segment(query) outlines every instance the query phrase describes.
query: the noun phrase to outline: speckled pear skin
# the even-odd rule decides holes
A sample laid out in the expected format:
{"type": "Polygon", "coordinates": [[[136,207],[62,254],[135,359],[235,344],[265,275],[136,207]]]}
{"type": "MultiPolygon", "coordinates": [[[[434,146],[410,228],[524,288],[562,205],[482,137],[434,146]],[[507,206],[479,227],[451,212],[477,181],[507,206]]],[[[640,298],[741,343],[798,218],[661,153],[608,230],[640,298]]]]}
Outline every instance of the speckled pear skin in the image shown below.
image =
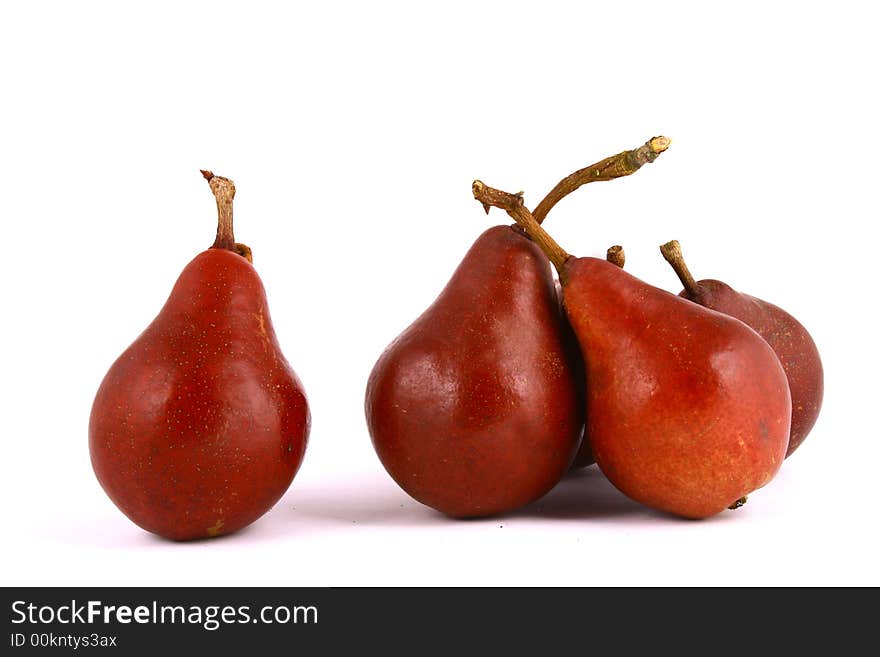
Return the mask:
{"type": "Polygon", "coordinates": [[[586,368],[586,432],[597,463],[613,484],[631,498],[656,509],[688,518],[703,518],[717,514],[772,479],[785,457],[790,429],[791,403],[785,374],[773,350],[760,336],[740,321],[705,308],[647,284],[610,263],[594,258],[571,258],[566,264],[567,277],[563,288],[565,309],[580,343],[586,368]]]}
{"type": "Polygon", "coordinates": [[[378,457],[392,478],[413,498],[452,517],[488,516],[507,512],[534,501],[550,490],[568,469],[579,444],[583,422],[577,375],[570,361],[549,262],[538,247],[510,226],[496,226],[485,231],[474,243],[435,302],[385,350],[374,367],[367,383],[365,410],[369,431],[378,457]]]}
{"type": "Polygon", "coordinates": [[[93,468],[102,487],[122,512],[143,529],[176,541],[229,534],[249,524],[269,510],[287,490],[302,461],[310,429],[310,414],[303,386],[281,352],[269,314],[264,288],[256,270],[245,258],[229,250],[212,248],[198,255],[183,270],[159,315],[113,364],[101,384],[94,401],[89,424],[89,445],[93,468]]]}
{"type": "Polygon", "coordinates": [[[821,408],[824,391],[824,376],[822,362],[816,346],[810,334],[800,322],[784,310],[773,304],[749,295],[738,292],[725,283],[717,280],[707,279],[697,282],[698,294],[691,294],[685,289],[679,295],[705,307],[737,318],[755,330],[771,347],[780,359],[788,380],[792,401],[791,433],[787,455],[791,455],[803,442],[815,424],[821,408]]]}

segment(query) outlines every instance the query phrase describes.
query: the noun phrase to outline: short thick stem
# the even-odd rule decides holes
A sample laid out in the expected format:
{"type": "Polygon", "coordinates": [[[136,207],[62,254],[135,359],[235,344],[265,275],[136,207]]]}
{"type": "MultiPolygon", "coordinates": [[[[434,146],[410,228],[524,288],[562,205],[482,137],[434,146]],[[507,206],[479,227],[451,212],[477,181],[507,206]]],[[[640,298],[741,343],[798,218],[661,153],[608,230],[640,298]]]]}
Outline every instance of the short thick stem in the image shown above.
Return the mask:
{"type": "Polygon", "coordinates": [[[552,208],[566,196],[585,184],[598,181],[606,181],[630,175],[636,172],[644,165],[653,161],[670,146],[671,141],[668,137],[658,136],[653,138],[638,148],[622,152],[616,155],[606,158],[599,162],[574,172],[559,182],[538,205],[532,213],[537,223],[542,223],[552,208]]]}
{"type": "Polygon", "coordinates": [[[513,194],[489,187],[479,180],[475,180],[472,185],[472,191],[474,196],[483,206],[487,213],[492,206],[500,208],[506,211],[526,233],[544,252],[557,270],[561,283],[565,284],[567,277],[566,263],[571,257],[537,222],[524,204],[522,194],[513,194]]]}
{"type": "Polygon", "coordinates": [[[679,242],[675,239],[660,246],[660,250],[663,256],[677,274],[685,289],[691,296],[695,296],[699,294],[700,290],[698,283],[691,274],[684,259],[679,242]]]}
{"type": "Polygon", "coordinates": [[[625,253],[623,247],[619,245],[615,245],[608,248],[606,254],[606,260],[620,268],[624,268],[625,262],[625,253]]]}

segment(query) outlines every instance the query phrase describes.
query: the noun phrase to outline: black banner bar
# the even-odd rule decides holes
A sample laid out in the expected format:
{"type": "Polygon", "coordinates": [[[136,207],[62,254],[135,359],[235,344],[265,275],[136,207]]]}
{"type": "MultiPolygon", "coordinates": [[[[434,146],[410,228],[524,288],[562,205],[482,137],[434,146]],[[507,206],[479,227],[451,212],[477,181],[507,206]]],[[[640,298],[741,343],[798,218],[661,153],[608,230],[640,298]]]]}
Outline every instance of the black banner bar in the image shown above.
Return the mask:
{"type": "Polygon", "coordinates": [[[710,654],[708,640],[747,649],[759,640],[762,655],[773,644],[790,649],[793,644],[827,631],[837,654],[847,645],[855,646],[874,622],[873,605],[853,606],[850,592],[835,590],[761,589],[572,589],[350,588],[3,588],[5,628],[3,655],[40,651],[135,655],[170,651],[171,655],[189,649],[247,655],[256,648],[270,646],[320,650],[322,654],[350,651],[352,646],[401,650],[410,654],[432,653],[442,647],[467,655],[474,640],[497,651],[506,647],[520,652],[527,645],[539,647],[542,654],[551,649],[605,645],[626,654],[643,647],[710,654]]]}

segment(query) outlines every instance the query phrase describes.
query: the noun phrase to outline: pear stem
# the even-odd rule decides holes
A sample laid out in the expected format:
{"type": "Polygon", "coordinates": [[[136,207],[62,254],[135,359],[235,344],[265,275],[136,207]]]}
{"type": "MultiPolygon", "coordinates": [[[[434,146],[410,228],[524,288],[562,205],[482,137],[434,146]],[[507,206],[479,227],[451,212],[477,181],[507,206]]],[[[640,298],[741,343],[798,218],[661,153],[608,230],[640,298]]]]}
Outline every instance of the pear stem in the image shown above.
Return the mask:
{"type": "Polygon", "coordinates": [[[624,268],[625,262],[625,253],[623,247],[620,245],[615,245],[608,248],[606,254],[606,260],[620,268],[624,268]]]}
{"type": "Polygon", "coordinates": [[[542,249],[556,269],[559,275],[560,282],[564,285],[567,278],[567,270],[566,263],[571,257],[537,222],[530,211],[525,206],[522,193],[513,194],[489,187],[479,180],[475,180],[472,185],[472,191],[474,196],[483,206],[487,214],[492,206],[505,210],[537,245],[542,249]]]}
{"type": "Polygon", "coordinates": [[[211,248],[230,250],[237,253],[252,263],[252,253],[250,247],[235,242],[233,227],[233,201],[235,194],[235,187],[233,181],[227,178],[214,175],[211,171],[201,170],[202,175],[208,182],[215,197],[218,213],[218,223],[216,237],[211,248]]]}
{"type": "Polygon", "coordinates": [[[671,266],[678,276],[688,294],[692,296],[698,295],[700,291],[699,285],[690,272],[684,259],[679,242],[675,239],[660,246],[660,250],[664,258],[671,266]]]}
{"type": "Polygon", "coordinates": [[[585,184],[598,181],[607,181],[630,175],[636,172],[645,164],[653,162],[661,153],[668,149],[671,141],[668,137],[658,136],[653,138],[638,148],[622,152],[573,173],[560,181],[539,204],[532,213],[536,222],[540,225],[554,206],[566,196],[585,184]]]}

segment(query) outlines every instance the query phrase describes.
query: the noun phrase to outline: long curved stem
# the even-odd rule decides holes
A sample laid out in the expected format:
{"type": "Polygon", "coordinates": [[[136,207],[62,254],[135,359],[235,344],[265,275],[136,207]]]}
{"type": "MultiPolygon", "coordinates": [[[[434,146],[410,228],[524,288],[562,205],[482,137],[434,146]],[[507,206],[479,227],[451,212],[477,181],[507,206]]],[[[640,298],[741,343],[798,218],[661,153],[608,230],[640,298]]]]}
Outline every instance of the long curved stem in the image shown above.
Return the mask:
{"type": "Polygon", "coordinates": [[[512,194],[487,186],[481,181],[475,180],[472,185],[472,191],[474,196],[483,206],[487,213],[492,206],[505,210],[537,245],[543,250],[558,272],[560,281],[564,285],[567,278],[567,272],[566,263],[571,257],[537,222],[530,211],[524,205],[522,194],[512,194]]]}
{"type": "Polygon", "coordinates": [[[645,164],[652,162],[670,146],[672,140],[663,136],[657,136],[649,140],[643,145],[635,149],[624,151],[616,155],[606,158],[599,162],[574,172],[559,182],[536,207],[532,214],[537,223],[542,223],[552,208],[566,196],[585,184],[598,181],[606,181],[630,175],[638,170],[645,164]]]}

